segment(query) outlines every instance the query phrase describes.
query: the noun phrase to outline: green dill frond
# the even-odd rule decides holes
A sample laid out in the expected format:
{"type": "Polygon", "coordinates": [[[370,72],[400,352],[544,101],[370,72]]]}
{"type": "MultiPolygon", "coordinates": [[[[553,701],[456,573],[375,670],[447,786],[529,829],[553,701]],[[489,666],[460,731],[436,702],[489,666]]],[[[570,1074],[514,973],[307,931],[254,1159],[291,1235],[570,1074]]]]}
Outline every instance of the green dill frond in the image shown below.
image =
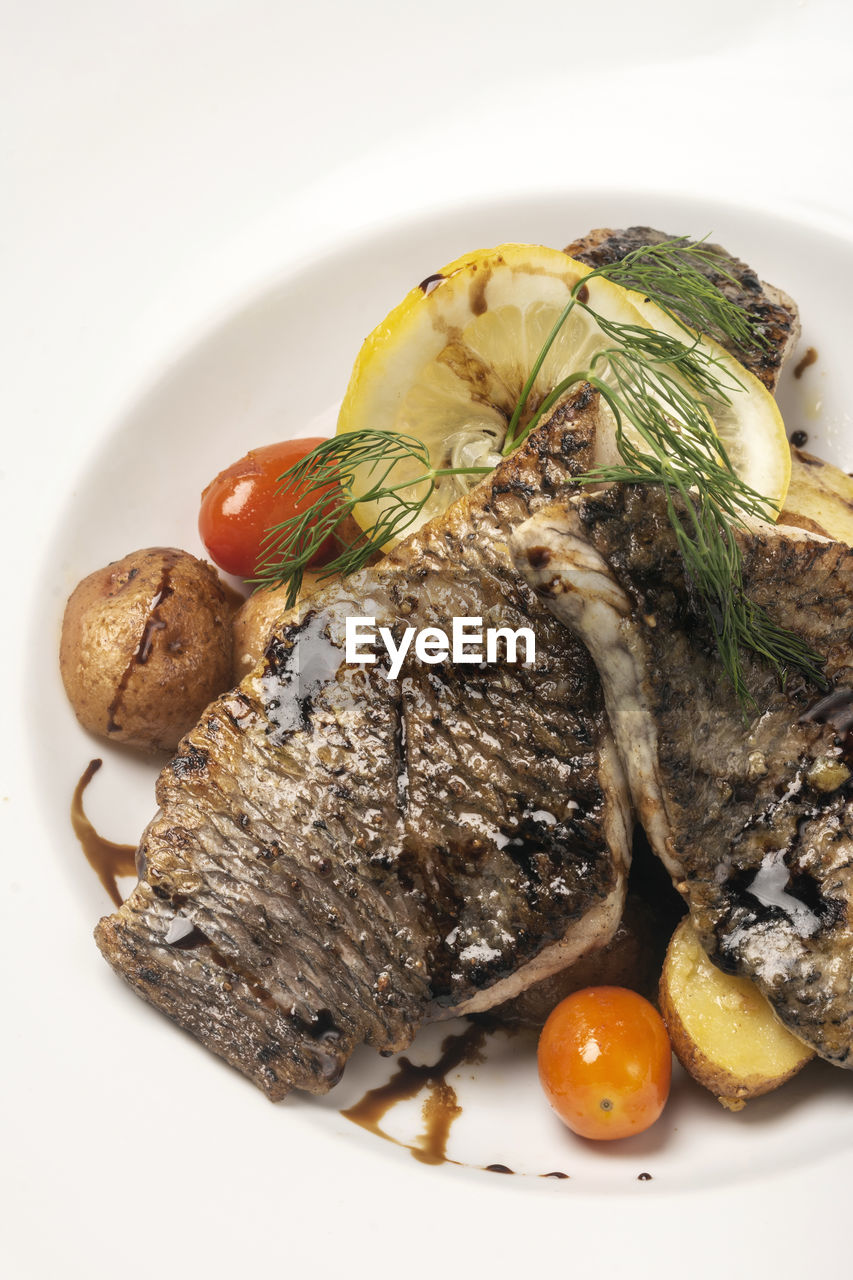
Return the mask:
{"type": "Polygon", "coordinates": [[[260,556],[252,583],[256,586],[288,585],[287,608],[295,604],[306,569],[328,536],[336,532],[360,505],[385,501],[374,522],[320,570],[320,577],[347,576],[364,566],[376,551],[403,534],[414,522],[433,493],[437,477],[446,474],[488,474],[489,466],[437,470],[431,466],[428,447],[415,437],[373,429],[338,435],[324,441],[280,477],[278,493],[302,503],[314,493],[318,496],[296,515],[268,529],[262,542],[260,556]],[[414,478],[391,484],[391,474],[401,461],[418,464],[414,478]],[[371,480],[368,491],[355,497],[353,490],[357,471],[371,480]]]}
{"type": "Polygon", "coordinates": [[[681,327],[712,337],[723,345],[732,345],[743,351],[767,346],[767,340],[760,326],[744,309],[733,302],[704,274],[709,268],[724,281],[739,283],[726,267],[724,258],[702,240],[693,243],[686,237],[678,237],[654,245],[642,246],[630,252],[620,260],[595,269],[586,279],[599,276],[642,295],[665,312],[681,327]]]}
{"type": "Polygon", "coordinates": [[[772,518],[767,499],[744,483],[734,471],[724,449],[697,403],[663,369],[650,370],[622,349],[607,353],[611,376],[610,383],[594,382],[610,407],[616,423],[616,444],[624,465],[596,468],[577,480],[582,485],[609,483],[656,484],[664,489],[668,513],[692,595],[708,619],[721,663],[745,712],[754,704],[745,682],[740,650],[749,649],[771,665],[784,680],[789,669],[797,669],[816,685],[824,685],[821,655],[799,636],[777,625],[765,610],[750,600],[744,588],[742,557],[736,534],[747,517],[772,518]],[[635,431],[625,432],[626,420],[635,431]]]}

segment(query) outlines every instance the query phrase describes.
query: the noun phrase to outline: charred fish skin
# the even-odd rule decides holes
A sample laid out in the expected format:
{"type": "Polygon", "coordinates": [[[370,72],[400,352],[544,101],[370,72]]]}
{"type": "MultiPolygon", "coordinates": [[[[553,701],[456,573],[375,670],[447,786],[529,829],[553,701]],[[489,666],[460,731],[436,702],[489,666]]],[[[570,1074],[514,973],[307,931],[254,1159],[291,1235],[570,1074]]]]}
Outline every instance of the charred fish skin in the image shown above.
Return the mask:
{"type": "Polygon", "coordinates": [[[742,709],[721,671],[707,625],[694,611],[661,493],[637,487],[617,486],[594,497],[575,497],[550,507],[519,528],[511,542],[516,563],[555,612],[584,639],[601,673],[608,711],[636,808],[652,843],[685,898],[706,951],[719,967],[753,979],[791,1030],[829,1061],[853,1068],[853,806],[849,726],[853,679],[853,550],[795,531],[757,524],[742,536],[745,589],[780,623],[799,632],[827,659],[826,672],[834,691],[827,706],[816,689],[792,674],[784,690],[770,668],[744,654],[747,683],[759,710],[745,727],[742,709]]]}
{"type": "Polygon", "coordinates": [[[276,1099],[294,1088],[323,1093],[336,1083],[354,1046],[364,1043],[386,1053],[406,1047],[424,1019],[487,1008],[608,940],[622,915],[632,824],[627,792],[607,723],[595,670],[583,646],[551,615],[512,566],[506,541],[512,529],[595,461],[599,398],[584,386],[476,489],[375,566],[328,588],[278,630],[261,664],[233,691],[214,702],[157,782],[158,813],[139,847],[143,880],[120,910],[100,923],[95,936],[107,960],[142,995],[276,1099]],[[344,663],[345,618],[368,614],[387,627],[445,625],[450,616],[479,616],[502,626],[533,625],[537,639],[535,663],[478,667],[406,662],[397,681],[386,680],[381,662],[357,667],[344,663]]]}
{"type": "MultiPolygon", "coordinates": [[[[798,308],[792,299],[781,290],[760,280],[754,270],[717,244],[703,243],[703,247],[712,254],[716,262],[709,262],[699,268],[726,297],[747,312],[756,325],[763,340],[762,346],[741,346],[724,343],[733,355],[771,391],[775,390],[784,362],[799,340],[800,328],[798,308]]],[[[667,234],[647,226],[633,226],[622,230],[599,228],[566,246],[565,253],[594,268],[620,261],[637,248],[671,239],[667,234]]]]}

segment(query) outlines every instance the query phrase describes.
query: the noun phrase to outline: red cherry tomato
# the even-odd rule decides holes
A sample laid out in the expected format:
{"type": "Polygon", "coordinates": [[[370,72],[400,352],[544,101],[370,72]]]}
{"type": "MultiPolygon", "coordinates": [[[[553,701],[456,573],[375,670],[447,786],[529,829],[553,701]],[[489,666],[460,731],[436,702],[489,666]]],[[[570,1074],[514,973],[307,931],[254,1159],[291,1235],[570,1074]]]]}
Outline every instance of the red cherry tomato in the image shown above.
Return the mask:
{"type": "MultiPolygon", "coordinates": [[[[223,571],[246,578],[253,577],[260,555],[261,544],[267,530],[315,503],[323,491],[318,491],[297,499],[290,493],[278,496],[279,478],[321,442],[323,438],[301,438],[254,449],[220,473],[203,491],[199,516],[199,533],[210,557],[223,571]]],[[[337,541],[331,534],[310,561],[312,568],[324,564],[340,550],[337,541]]],[[[337,486],[331,485],[326,491],[333,492],[337,486]]]]}
{"type": "Polygon", "coordinates": [[[548,1101],[566,1125],[580,1136],[602,1140],[620,1139],[644,1131],[658,1119],[668,1098],[671,1075],[671,1047],[662,1019],[653,1006],[636,992],[616,987],[587,988],[567,997],[552,1011],[541,1033],[538,1051],[539,1076],[548,1101]]]}

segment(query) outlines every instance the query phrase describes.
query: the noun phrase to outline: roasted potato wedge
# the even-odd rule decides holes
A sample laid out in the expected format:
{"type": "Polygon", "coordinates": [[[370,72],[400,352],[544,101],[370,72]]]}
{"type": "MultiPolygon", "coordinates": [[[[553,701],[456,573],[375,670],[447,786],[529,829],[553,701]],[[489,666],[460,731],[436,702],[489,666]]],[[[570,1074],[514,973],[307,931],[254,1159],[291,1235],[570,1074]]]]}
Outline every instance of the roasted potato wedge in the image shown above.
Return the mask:
{"type": "Polygon", "coordinates": [[[853,478],[834,466],[806,452],[792,447],[792,474],[784,508],[779,517],[779,523],[799,526],[853,546],[853,478]]]}
{"type": "Polygon", "coordinates": [[[688,917],[678,925],[668,948],[659,986],[659,1004],[676,1056],[690,1075],[716,1096],[728,1110],[741,1110],[746,1101],[775,1089],[796,1074],[814,1054],[781,1024],[766,999],[749,980],[724,974],[709,961],[688,917]]]}

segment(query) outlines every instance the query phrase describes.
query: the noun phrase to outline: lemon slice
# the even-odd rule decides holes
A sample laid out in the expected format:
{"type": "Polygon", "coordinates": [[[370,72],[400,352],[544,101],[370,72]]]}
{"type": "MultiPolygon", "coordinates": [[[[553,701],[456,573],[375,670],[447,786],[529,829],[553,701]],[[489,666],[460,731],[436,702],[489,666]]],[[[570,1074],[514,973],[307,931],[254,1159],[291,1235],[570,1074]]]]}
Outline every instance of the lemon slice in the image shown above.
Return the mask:
{"type": "MultiPolygon", "coordinates": [[[[537,357],[575,287],[591,270],[560,251],[533,245],[507,244],[466,255],[416,286],[368,337],[358,355],[339,415],[338,434],[373,428],[412,436],[427,446],[433,469],[496,465],[500,462],[508,424],[537,357]]],[[[713,407],[713,423],[739,475],[779,511],[790,476],[790,450],[777,406],[762,384],[716,343],[704,338],[703,343],[721,364],[721,376],[738,386],[729,405],[713,407]]],[[[586,311],[577,306],[568,316],[546,356],[526,405],[522,424],[528,422],[548,393],[569,375],[588,370],[596,353],[613,345],[586,311]]],[[[586,301],[598,315],[612,321],[655,328],[684,340],[684,331],[651,302],[598,276],[586,283],[586,301]]],[[[441,512],[481,478],[477,475],[439,477],[432,495],[406,533],[412,531],[441,512]]],[[[423,465],[408,458],[395,466],[391,482],[396,485],[423,475],[423,465]]],[[[363,529],[372,527],[384,503],[362,501],[353,512],[363,529]]],[[[375,482],[365,468],[355,474],[353,492],[363,498],[375,482]]],[[[407,492],[407,498],[420,498],[427,486],[407,492]]],[[[607,382],[607,366],[596,371],[607,382]]]]}

